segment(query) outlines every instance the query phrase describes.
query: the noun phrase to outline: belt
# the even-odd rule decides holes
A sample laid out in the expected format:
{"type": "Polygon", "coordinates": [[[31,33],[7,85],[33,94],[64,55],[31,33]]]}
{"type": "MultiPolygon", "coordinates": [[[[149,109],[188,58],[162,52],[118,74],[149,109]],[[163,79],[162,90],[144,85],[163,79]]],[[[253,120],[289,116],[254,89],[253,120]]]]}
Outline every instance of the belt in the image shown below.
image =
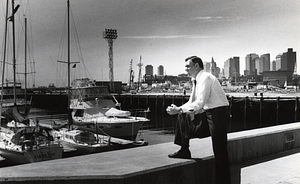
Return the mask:
{"type": "Polygon", "coordinates": [[[227,108],[230,106],[220,106],[218,107],[217,107],[205,110],[205,111],[210,112],[217,110],[219,110],[223,108],[229,109],[227,108]]]}

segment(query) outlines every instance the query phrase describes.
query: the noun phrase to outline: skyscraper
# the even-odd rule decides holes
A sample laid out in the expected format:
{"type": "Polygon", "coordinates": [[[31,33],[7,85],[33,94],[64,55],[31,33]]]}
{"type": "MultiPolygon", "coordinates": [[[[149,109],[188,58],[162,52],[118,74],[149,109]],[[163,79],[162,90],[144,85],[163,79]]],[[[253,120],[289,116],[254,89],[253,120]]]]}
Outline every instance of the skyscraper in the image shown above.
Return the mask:
{"type": "Polygon", "coordinates": [[[257,54],[253,53],[249,54],[248,54],[245,59],[245,65],[246,69],[244,73],[246,75],[255,75],[257,74],[255,64],[255,59],[259,57],[257,54]]]}
{"type": "Polygon", "coordinates": [[[296,52],[294,52],[292,48],[288,48],[288,51],[282,54],[277,55],[276,58],[276,70],[282,70],[294,72],[296,68],[296,52]]]}
{"type": "Polygon", "coordinates": [[[211,66],[210,64],[210,69],[211,75],[212,73],[215,77],[219,78],[220,69],[219,66],[218,68],[216,63],[213,58],[212,56],[211,66]]]}
{"type": "Polygon", "coordinates": [[[257,71],[257,75],[258,73],[259,75],[263,73],[262,72],[266,71],[270,71],[270,54],[266,53],[268,54],[261,55],[259,58],[255,58],[255,67],[257,71]]]}
{"type": "Polygon", "coordinates": [[[271,54],[267,53],[260,56],[261,59],[262,57],[263,67],[263,71],[270,71],[270,66],[271,62],[270,59],[270,55],[271,54]]]}
{"type": "Polygon", "coordinates": [[[153,66],[151,65],[146,65],[145,68],[145,74],[148,75],[153,75],[153,66]]]}
{"type": "Polygon", "coordinates": [[[229,58],[229,59],[225,61],[224,66],[224,76],[227,78],[231,78],[229,77],[233,78],[241,76],[240,75],[240,70],[239,57],[232,57],[234,58],[229,58]]]}
{"type": "Polygon", "coordinates": [[[211,63],[209,62],[203,62],[204,71],[205,71],[209,73],[211,72],[211,63]]]}
{"type": "Polygon", "coordinates": [[[157,75],[160,76],[164,75],[164,67],[161,65],[159,65],[158,68],[157,75]]]}
{"type": "Polygon", "coordinates": [[[276,60],[273,60],[271,64],[271,71],[276,71],[276,60]]]}

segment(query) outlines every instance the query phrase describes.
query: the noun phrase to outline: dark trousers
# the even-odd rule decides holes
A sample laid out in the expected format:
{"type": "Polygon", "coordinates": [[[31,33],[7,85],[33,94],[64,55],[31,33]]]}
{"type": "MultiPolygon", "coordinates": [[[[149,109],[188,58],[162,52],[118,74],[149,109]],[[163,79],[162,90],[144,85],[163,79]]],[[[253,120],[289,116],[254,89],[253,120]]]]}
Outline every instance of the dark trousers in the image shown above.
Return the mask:
{"type": "Polygon", "coordinates": [[[227,144],[227,128],[230,122],[229,115],[228,107],[219,107],[209,110],[205,111],[204,113],[195,115],[193,120],[191,120],[191,115],[184,113],[179,114],[178,117],[175,128],[175,138],[174,143],[181,146],[183,150],[184,149],[189,147],[189,139],[194,138],[202,138],[206,137],[211,136],[212,140],[212,145],[214,153],[216,165],[215,167],[216,179],[216,183],[226,184],[231,182],[230,179],[230,170],[228,157],[227,144]]]}

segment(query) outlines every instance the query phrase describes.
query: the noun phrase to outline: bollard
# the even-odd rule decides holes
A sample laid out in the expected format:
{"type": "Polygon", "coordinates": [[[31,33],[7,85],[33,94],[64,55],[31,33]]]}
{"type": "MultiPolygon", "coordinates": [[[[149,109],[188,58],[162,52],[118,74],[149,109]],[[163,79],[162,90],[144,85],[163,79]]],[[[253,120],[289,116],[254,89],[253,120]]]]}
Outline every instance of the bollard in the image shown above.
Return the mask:
{"type": "Polygon", "coordinates": [[[244,128],[243,126],[244,130],[246,129],[247,115],[247,106],[248,96],[245,97],[244,110],[244,126],[243,124],[244,128]]]}
{"type": "Polygon", "coordinates": [[[298,103],[298,98],[300,97],[296,97],[295,100],[295,117],[294,121],[297,122],[297,117],[298,103]]]}
{"type": "Polygon", "coordinates": [[[146,100],[146,106],[148,109],[149,105],[149,95],[147,95],[146,100]]]}
{"type": "Polygon", "coordinates": [[[278,95],[277,100],[276,113],[276,124],[280,123],[279,122],[279,106],[280,98],[278,95]]]}
{"type": "MultiPolygon", "coordinates": [[[[263,115],[263,96],[261,95],[261,98],[260,98],[260,121],[259,122],[260,122],[259,126],[262,127],[262,115],[263,115]]],[[[262,93],[261,93],[262,94],[262,93]]]]}
{"type": "Polygon", "coordinates": [[[231,129],[232,124],[231,126],[232,122],[232,112],[233,98],[235,97],[231,96],[230,100],[229,109],[230,118],[229,131],[231,131],[232,127],[231,129]]]}

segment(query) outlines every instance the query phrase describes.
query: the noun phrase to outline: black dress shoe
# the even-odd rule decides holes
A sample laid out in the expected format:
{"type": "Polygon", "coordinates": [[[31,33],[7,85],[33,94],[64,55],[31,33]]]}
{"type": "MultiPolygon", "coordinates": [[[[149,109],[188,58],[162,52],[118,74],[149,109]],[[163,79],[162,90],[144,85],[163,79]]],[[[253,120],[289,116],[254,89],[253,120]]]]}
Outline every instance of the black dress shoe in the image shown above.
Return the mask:
{"type": "Polygon", "coordinates": [[[191,152],[188,150],[186,150],[182,151],[184,150],[179,150],[179,151],[172,154],[169,154],[168,157],[171,158],[179,158],[190,159],[191,157],[191,152]]]}

